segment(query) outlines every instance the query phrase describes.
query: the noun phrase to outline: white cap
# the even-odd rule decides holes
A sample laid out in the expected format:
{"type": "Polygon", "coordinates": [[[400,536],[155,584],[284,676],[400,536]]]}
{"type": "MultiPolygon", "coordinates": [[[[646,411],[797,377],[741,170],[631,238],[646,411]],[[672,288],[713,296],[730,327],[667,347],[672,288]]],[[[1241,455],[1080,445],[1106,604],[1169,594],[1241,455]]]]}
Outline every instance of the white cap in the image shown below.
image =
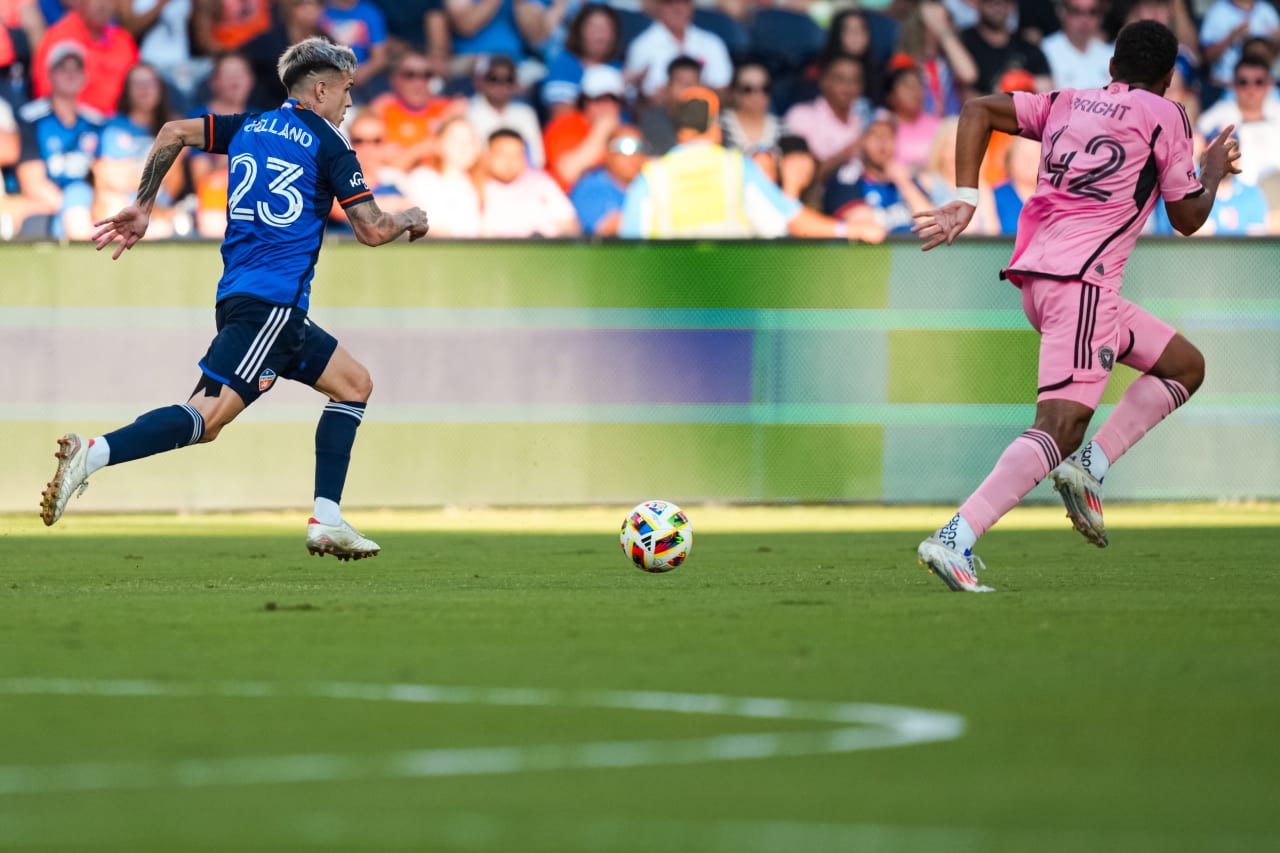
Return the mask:
{"type": "Polygon", "coordinates": [[[623,99],[625,91],[625,84],[621,72],[612,66],[601,64],[597,64],[589,67],[584,71],[580,86],[582,95],[588,98],[595,98],[607,95],[613,95],[623,99]]]}
{"type": "Polygon", "coordinates": [[[85,58],[85,51],[83,46],[78,42],[70,40],[62,40],[52,45],[47,55],[45,68],[51,70],[71,55],[78,58],[83,66],[85,58]]]}

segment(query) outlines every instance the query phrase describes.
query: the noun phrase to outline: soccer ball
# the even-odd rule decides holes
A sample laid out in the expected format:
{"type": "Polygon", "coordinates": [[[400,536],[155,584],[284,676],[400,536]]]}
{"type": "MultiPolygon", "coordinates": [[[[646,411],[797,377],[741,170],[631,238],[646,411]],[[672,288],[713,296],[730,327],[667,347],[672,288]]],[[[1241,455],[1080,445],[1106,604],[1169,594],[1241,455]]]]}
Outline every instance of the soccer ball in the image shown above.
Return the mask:
{"type": "Polygon", "coordinates": [[[635,507],[623,521],[620,537],[623,552],[641,570],[656,573],[667,572],[679,566],[688,556],[692,543],[692,527],[686,514],[675,504],[660,500],[649,500],[635,507]]]}

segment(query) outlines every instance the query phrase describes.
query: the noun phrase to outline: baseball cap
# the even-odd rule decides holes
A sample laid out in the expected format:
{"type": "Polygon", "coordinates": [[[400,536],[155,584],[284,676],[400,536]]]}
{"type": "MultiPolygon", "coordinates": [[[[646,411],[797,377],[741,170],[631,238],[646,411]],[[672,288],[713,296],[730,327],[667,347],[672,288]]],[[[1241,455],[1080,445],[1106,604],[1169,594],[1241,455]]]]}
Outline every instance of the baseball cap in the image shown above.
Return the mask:
{"type": "Polygon", "coordinates": [[[85,52],[83,47],[79,42],[68,40],[63,40],[52,45],[46,58],[45,66],[47,70],[53,69],[68,57],[73,56],[79,59],[83,67],[85,52]]]}
{"type": "Polygon", "coordinates": [[[1035,77],[1031,72],[1024,69],[1013,69],[1004,73],[999,79],[997,90],[1002,93],[1011,93],[1016,91],[1027,92],[1036,92],[1036,86],[1035,77]]]}
{"type": "Polygon", "coordinates": [[[703,134],[718,122],[720,108],[719,99],[715,92],[705,87],[695,86],[687,89],[679,95],[674,114],[673,121],[676,130],[689,129],[703,134]]]}
{"type": "Polygon", "coordinates": [[[622,99],[625,92],[625,84],[621,72],[611,66],[598,64],[591,66],[584,71],[580,86],[582,95],[587,98],[598,98],[603,96],[612,95],[622,99]]]}

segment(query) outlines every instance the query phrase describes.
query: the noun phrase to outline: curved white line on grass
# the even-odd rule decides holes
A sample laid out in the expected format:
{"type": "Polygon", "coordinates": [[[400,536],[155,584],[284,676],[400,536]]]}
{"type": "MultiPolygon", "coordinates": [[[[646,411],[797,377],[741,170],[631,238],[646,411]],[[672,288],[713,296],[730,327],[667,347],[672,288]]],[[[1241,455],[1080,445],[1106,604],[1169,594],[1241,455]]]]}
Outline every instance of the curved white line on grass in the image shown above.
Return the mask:
{"type": "Polygon", "coordinates": [[[572,707],[817,722],[837,725],[823,730],[720,735],[697,738],[398,751],[376,755],[312,754],[181,760],[171,763],[149,762],[80,763],[48,766],[0,766],[0,795],[160,787],[194,787],[336,781],[359,779],[453,777],[555,770],[654,766],[841,753],[950,740],[964,734],[964,718],[950,713],[896,706],[661,692],[331,683],[286,685],[262,682],[180,683],[138,680],[0,679],[0,695],[198,698],[266,698],[293,697],[380,702],[521,707],[572,707]]]}

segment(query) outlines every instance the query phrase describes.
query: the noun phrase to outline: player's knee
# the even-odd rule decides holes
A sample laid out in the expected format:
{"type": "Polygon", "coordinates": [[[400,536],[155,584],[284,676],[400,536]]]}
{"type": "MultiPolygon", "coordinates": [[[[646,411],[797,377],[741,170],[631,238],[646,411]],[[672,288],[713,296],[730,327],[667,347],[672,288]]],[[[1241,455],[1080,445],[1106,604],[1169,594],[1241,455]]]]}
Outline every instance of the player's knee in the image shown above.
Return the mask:
{"type": "Polygon", "coordinates": [[[362,367],[357,375],[353,377],[352,384],[351,399],[360,402],[366,402],[370,399],[373,389],[373,381],[371,376],[367,369],[362,367]]]}

